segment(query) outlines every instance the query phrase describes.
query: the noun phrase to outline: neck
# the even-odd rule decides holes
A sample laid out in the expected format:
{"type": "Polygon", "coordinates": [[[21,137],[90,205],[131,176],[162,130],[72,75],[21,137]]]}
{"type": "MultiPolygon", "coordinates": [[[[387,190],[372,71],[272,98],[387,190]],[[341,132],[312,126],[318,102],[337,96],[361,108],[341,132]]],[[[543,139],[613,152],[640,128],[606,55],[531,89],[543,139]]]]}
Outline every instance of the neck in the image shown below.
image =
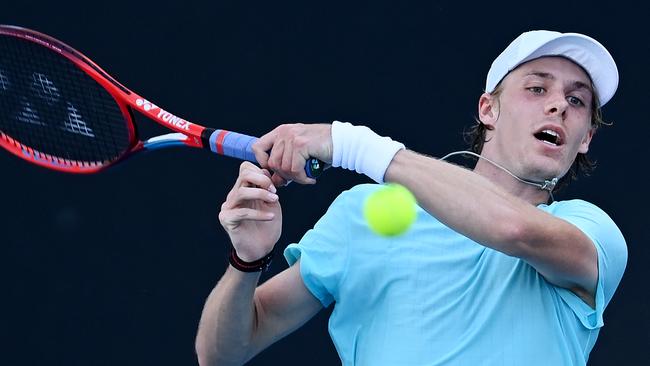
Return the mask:
{"type": "MultiPolygon", "coordinates": [[[[474,172],[488,179],[505,190],[521,199],[534,205],[537,205],[541,203],[547,203],[550,197],[550,191],[546,190],[534,185],[523,182],[514,177],[503,169],[484,159],[479,159],[474,169],[474,172]]],[[[542,184],[545,182],[534,182],[542,184]]],[[[521,179],[526,179],[523,177],[518,177],[521,179]]]]}

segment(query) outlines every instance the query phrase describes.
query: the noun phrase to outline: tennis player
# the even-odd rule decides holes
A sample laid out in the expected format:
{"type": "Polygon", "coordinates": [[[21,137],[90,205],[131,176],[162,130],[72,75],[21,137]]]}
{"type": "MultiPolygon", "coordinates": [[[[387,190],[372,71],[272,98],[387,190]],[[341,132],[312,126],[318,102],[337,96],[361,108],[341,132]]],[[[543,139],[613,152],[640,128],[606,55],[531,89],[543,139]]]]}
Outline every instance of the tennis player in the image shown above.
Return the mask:
{"type": "Polygon", "coordinates": [[[582,34],[532,30],[517,37],[494,61],[489,70],[484,93],[478,100],[478,122],[472,147],[480,156],[473,171],[407,150],[403,144],[378,135],[366,127],[343,123],[282,125],[261,138],[254,148],[263,170],[249,163],[242,163],[238,179],[218,215],[232,242],[231,264],[207,300],[199,326],[196,347],[201,365],[239,365],[303,324],[324,307],[335,304],[328,328],[343,365],[585,365],[603,325],[603,313],[623,275],[627,259],[626,242],[613,220],[597,206],[582,200],[554,201],[552,194],[558,181],[570,179],[573,174],[591,166],[586,154],[596,129],[603,123],[599,109],[613,97],[618,85],[617,66],[607,50],[595,40],[582,34]],[[341,194],[318,222],[298,243],[289,245],[283,253],[291,266],[258,287],[260,273],[268,264],[281,231],[282,215],[275,187],[287,182],[314,183],[302,170],[308,156],[367,175],[379,183],[395,181],[414,192],[420,207],[416,221],[407,233],[389,239],[372,233],[361,216],[364,199],[381,185],[365,183],[341,194]]]}

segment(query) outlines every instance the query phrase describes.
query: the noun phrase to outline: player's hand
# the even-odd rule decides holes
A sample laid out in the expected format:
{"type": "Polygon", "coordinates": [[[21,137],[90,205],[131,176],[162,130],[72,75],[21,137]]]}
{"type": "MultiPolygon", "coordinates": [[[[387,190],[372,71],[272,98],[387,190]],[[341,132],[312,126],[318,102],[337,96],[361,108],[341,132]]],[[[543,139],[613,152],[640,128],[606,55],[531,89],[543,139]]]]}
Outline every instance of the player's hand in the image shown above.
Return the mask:
{"type": "Polygon", "coordinates": [[[258,260],[270,252],[280,237],[282,226],[282,214],[278,196],[271,180],[271,175],[268,170],[259,168],[250,162],[243,162],[240,167],[240,171],[237,180],[222,206],[219,215],[220,222],[228,234],[238,256],[243,260],[248,262],[258,260]]]}
{"type": "Polygon", "coordinates": [[[332,151],[331,124],[283,124],[260,138],[252,147],[257,160],[262,167],[270,169],[273,173],[272,181],[275,186],[284,186],[290,181],[295,181],[302,184],[314,184],[317,180],[307,177],[304,169],[306,162],[309,158],[316,158],[327,164],[332,164],[332,151]]]}

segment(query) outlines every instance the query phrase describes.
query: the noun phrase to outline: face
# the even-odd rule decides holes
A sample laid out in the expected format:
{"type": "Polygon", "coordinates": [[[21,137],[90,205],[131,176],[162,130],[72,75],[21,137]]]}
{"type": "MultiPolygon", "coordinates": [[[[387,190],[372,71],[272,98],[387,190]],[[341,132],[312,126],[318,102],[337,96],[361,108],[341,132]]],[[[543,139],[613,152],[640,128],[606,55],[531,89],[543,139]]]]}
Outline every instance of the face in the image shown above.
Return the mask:
{"type": "Polygon", "coordinates": [[[567,59],[559,57],[543,57],[523,64],[508,74],[502,82],[502,93],[497,97],[486,94],[482,95],[479,104],[479,116],[482,122],[492,128],[487,134],[487,140],[482,151],[483,155],[500,163],[516,175],[527,179],[539,181],[553,177],[560,177],[566,174],[578,153],[586,153],[594,131],[591,126],[592,83],[583,69],[567,59]]]}

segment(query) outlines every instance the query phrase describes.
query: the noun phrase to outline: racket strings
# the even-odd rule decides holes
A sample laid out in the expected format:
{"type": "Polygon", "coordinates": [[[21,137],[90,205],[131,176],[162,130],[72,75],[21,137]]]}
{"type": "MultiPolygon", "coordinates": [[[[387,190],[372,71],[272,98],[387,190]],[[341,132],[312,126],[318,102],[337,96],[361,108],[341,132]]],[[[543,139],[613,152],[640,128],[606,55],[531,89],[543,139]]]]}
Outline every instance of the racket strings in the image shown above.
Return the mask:
{"type": "Polygon", "coordinates": [[[117,159],[128,150],[130,142],[128,125],[118,105],[110,94],[97,82],[78,68],[68,59],[43,46],[11,36],[0,35],[0,134],[7,141],[14,140],[14,146],[17,142],[25,153],[38,154],[72,164],[83,164],[100,165],[117,159]]]}

